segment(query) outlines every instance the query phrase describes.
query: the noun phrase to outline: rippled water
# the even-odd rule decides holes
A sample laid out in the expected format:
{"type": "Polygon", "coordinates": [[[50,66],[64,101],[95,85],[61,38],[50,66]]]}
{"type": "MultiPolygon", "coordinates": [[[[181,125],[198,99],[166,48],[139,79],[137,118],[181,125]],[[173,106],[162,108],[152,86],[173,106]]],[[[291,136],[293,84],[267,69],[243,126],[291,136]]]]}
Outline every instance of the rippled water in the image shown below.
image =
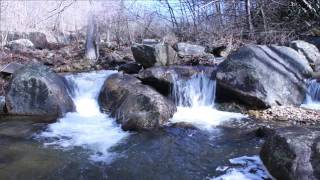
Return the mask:
{"type": "Polygon", "coordinates": [[[74,99],[77,111],[66,115],[55,123],[48,125],[23,122],[0,122],[0,179],[145,179],[263,179],[269,179],[257,155],[263,142],[254,133],[250,133],[240,128],[229,128],[223,126],[223,122],[231,120],[244,121],[241,114],[219,111],[214,108],[214,98],[215,82],[202,75],[193,77],[190,81],[178,81],[176,101],[179,105],[178,110],[170,122],[185,122],[193,124],[199,128],[184,128],[177,126],[169,126],[159,130],[134,133],[125,132],[115,123],[115,119],[111,118],[106,114],[101,113],[96,99],[103,82],[113,71],[104,71],[100,72],[86,73],[67,76],[67,80],[74,88],[74,99]]]}

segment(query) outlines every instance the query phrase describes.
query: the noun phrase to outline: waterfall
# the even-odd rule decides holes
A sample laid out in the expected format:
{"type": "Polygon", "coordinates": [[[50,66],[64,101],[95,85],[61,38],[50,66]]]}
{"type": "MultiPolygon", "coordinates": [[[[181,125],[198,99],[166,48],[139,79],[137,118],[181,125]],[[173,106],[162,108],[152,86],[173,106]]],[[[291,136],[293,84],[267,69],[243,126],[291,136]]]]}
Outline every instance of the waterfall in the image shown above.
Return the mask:
{"type": "Polygon", "coordinates": [[[241,119],[245,117],[245,116],[239,113],[235,113],[229,112],[219,111],[214,108],[214,104],[216,89],[216,81],[211,79],[202,72],[198,74],[194,75],[188,80],[177,78],[177,76],[173,76],[174,81],[173,89],[171,95],[173,99],[177,106],[177,111],[174,115],[170,121],[174,123],[185,122],[193,124],[201,129],[210,130],[214,127],[228,120],[233,119],[241,119]]]}
{"type": "Polygon", "coordinates": [[[128,133],[124,132],[115,121],[115,119],[111,118],[107,115],[101,112],[97,100],[98,95],[105,80],[108,76],[117,72],[113,71],[102,71],[98,72],[84,73],[73,75],[67,75],[66,78],[69,84],[71,84],[74,88],[74,95],[73,99],[76,106],[76,112],[72,112],[68,113],[62,118],[55,123],[49,125],[48,129],[40,134],[39,137],[46,139],[45,145],[50,145],[64,148],[83,147],[89,149],[92,153],[89,157],[95,161],[103,161],[105,162],[111,160],[114,154],[109,151],[111,147],[118,143],[128,135],[128,133]]]}
{"type": "Polygon", "coordinates": [[[214,106],[215,94],[216,85],[216,81],[209,78],[202,72],[202,73],[192,76],[190,80],[181,80],[176,77],[175,75],[174,80],[173,92],[172,92],[175,103],[179,106],[187,106],[191,107],[200,106],[214,106]]]}
{"type": "Polygon", "coordinates": [[[318,80],[312,79],[314,80],[310,80],[307,85],[308,85],[308,88],[304,103],[300,106],[307,108],[312,109],[320,109],[320,82],[316,81],[318,80]]]}

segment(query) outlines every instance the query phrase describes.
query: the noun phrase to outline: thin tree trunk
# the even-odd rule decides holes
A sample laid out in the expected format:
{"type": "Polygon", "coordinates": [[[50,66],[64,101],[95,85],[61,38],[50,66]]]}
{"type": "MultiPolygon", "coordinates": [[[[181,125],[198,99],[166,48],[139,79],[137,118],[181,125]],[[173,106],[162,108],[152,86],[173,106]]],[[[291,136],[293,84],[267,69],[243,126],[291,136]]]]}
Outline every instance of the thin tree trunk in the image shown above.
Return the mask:
{"type": "Polygon", "coordinates": [[[85,52],[85,56],[91,63],[95,63],[98,60],[99,56],[99,38],[98,29],[98,25],[92,12],[91,12],[88,23],[86,39],[85,52]]]}
{"type": "Polygon", "coordinates": [[[252,20],[251,9],[251,0],[246,0],[245,3],[246,10],[247,16],[247,22],[250,35],[250,36],[253,35],[253,31],[254,31],[252,20]]]}

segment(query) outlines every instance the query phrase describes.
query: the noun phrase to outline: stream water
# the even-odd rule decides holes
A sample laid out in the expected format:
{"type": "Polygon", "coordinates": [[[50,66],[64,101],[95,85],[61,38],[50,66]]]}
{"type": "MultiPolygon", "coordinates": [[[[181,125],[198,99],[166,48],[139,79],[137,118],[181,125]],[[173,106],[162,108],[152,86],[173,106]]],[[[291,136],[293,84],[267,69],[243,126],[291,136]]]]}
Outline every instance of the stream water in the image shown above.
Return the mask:
{"type": "Polygon", "coordinates": [[[123,131],[113,118],[109,117],[108,114],[101,113],[97,101],[99,91],[105,79],[115,71],[99,71],[101,72],[84,73],[66,76],[69,85],[73,87],[73,98],[76,105],[76,112],[68,113],[55,123],[47,125],[22,122],[4,122],[0,124],[0,179],[240,179],[270,179],[258,156],[262,142],[254,133],[246,133],[240,128],[233,128],[221,126],[225,121],[241,121],[244,116],[240,114],[219,111],[214,108],[215,81],[209,79],[202,74],[193,77],[189,80],[182,80],[176,79],[172,96],[178,106],[178,110],[170,121],[168,127],[155,131],[149,131],[138,133],[129,133],[123,131]],[[185,128],[169,125],[182,122],[189,123],[199,128],[185,128]]]}
{"type": "Polygon", "coordinates": [[[311,109],[315,109],[320,110],[320,82],[314,79],[315,80],[310,80],[308,83],[308,91],[305,98],[305,102],[300,106],[311,109]]]}

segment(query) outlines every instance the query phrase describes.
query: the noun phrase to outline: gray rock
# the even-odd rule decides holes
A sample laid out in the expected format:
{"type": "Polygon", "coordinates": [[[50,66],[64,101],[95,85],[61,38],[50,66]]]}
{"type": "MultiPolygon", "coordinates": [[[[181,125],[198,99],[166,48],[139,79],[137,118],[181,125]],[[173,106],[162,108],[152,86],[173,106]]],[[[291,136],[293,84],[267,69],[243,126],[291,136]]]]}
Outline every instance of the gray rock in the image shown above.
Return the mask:
{"type": "Polygon", "coordinates": [[[136,62],[142,64],[142,66],[146,68],[154,66],[163,66],[175,64],[179,61],[178,60],[177,54],[173,48],[169,45],[165,43],[157,43],[159,44],[152,45],[140,44],[136,44],[131,47],[132,52],[136,62]]]}
{"type": "Polygon", "coordinates": [[[30,40],[26,39],[17,39],[19,40],[14,40],[9,42],[6,46],[7,47],[11,49],[12,50],[20,50],[26,48],[34,48],[34,45],[30,40]]]}
{"type": "Polygon", "coordinates": [[[0,68],[0,73],[4,75],[10,75],[12,74],[19,69],[23,67],[23,65],[18,63],[11,62],[11,63],[5,65],[1,67],[0,68]]]}
{"type": "Polygon", "coordinates": [[[267,168],[271,175],[277,179],[295,180],[297,179],[301,180],[305,180],[320,179],[320,138],[320,130],[312,130],[304,128],[292,127],[288,127],[286,128],[282,128],[272,131],[263,146],[260,153],[261,158],[264,164],[267,168]]]}
{"type": "Polygon", "coordinates": [[[49,44],[48,42],[45,34],[40,32],[30,32],[28,35],[28,39],[33,43],[35,48],[39,49],[43,49],[47,48],[49,44]]]}
{"type": "Polygon", "coordinates": [[[9,115],[24,116],[30,116],[30,118],[37,116],[40,117],[45,117],[50,120],[54,120],[66,113],[74,110],[75,107],[71,98],[68,93],[67,86],[64,79],[45,66],[37,64],[31,64],[19,69],[14,73],[12,78],[9,84],[8,89],[6,93],[6,111],[9,115]]]}
{"type": "Polygon", "coordinates": [[[186,43],[180,42],[182,43],[177,43],[175,46],[176,51],[178,52],[179,56],[183,57],[186,56],[201,56],[205,54],[206,52],[205,53],[206,48],[202,46],[198,45],[188,44],[190,43],[186,43]]]}
{"type": "Polygon", "coordinates": [[[315,70],[315,71],[319,71],[320,69],[320,52],[318,48],[314,45],[304,41],[298,40],[296,41],[294,41],[290,42],[290,47],[291,47],[306,57],[310,64],[315,70]]]}
{"type": "Polygon", "coordinates": [[[102,108],[110,112],[112,116],[117,118],[117,120],[122,126],[123,130],[145,130],[158,128],[165,124],[173,115],[176,110],[175,104],[164,97],[156,91],[150,87],[142,84],[140,80],[132,76],[124,74],[113,74],[106,80],[103,86],[99,96],[99,102],[102,108]]]}
{"type": "Polygon", "coordinates": [[[139,73],[139,72],[142,68],[143,67],[139,64],[134,62],[130,62],[132,63],[129,63],[121,65],[120,66],[118,70],[121,71],[122,71],[128,74],[135,74],[139,73]]]}
{"type": "Polygon", "coordinates": [[[178,78],[187,79],[196,74],[203,73],[207,74],[208,77],[211,77],[212,73],[215,71],[215,67],[201,66],[169,66],[165,67],[154,67],[148,68],[142,71],[138,74],[138,78],[145,84],[149,85],[155,88],[157,91],[166,96],[169,95],[174,83],[175,79],[174,77],[178,78]]]}
{"type": "Polygon", "coordinates": [[[266,46],[250,45],[241,48],[237,51],[231,54],[226,60],[219,64],[216,76],[218,86],[217,95],[218,98],[225,96],[231,97],[253,107],[263,108],[275,105],[300,105],[304,99],[306,91],[306,83],[303,79],[312,75],[312,70],[305,57],[288,47],[280,46],[266,46]]]}

